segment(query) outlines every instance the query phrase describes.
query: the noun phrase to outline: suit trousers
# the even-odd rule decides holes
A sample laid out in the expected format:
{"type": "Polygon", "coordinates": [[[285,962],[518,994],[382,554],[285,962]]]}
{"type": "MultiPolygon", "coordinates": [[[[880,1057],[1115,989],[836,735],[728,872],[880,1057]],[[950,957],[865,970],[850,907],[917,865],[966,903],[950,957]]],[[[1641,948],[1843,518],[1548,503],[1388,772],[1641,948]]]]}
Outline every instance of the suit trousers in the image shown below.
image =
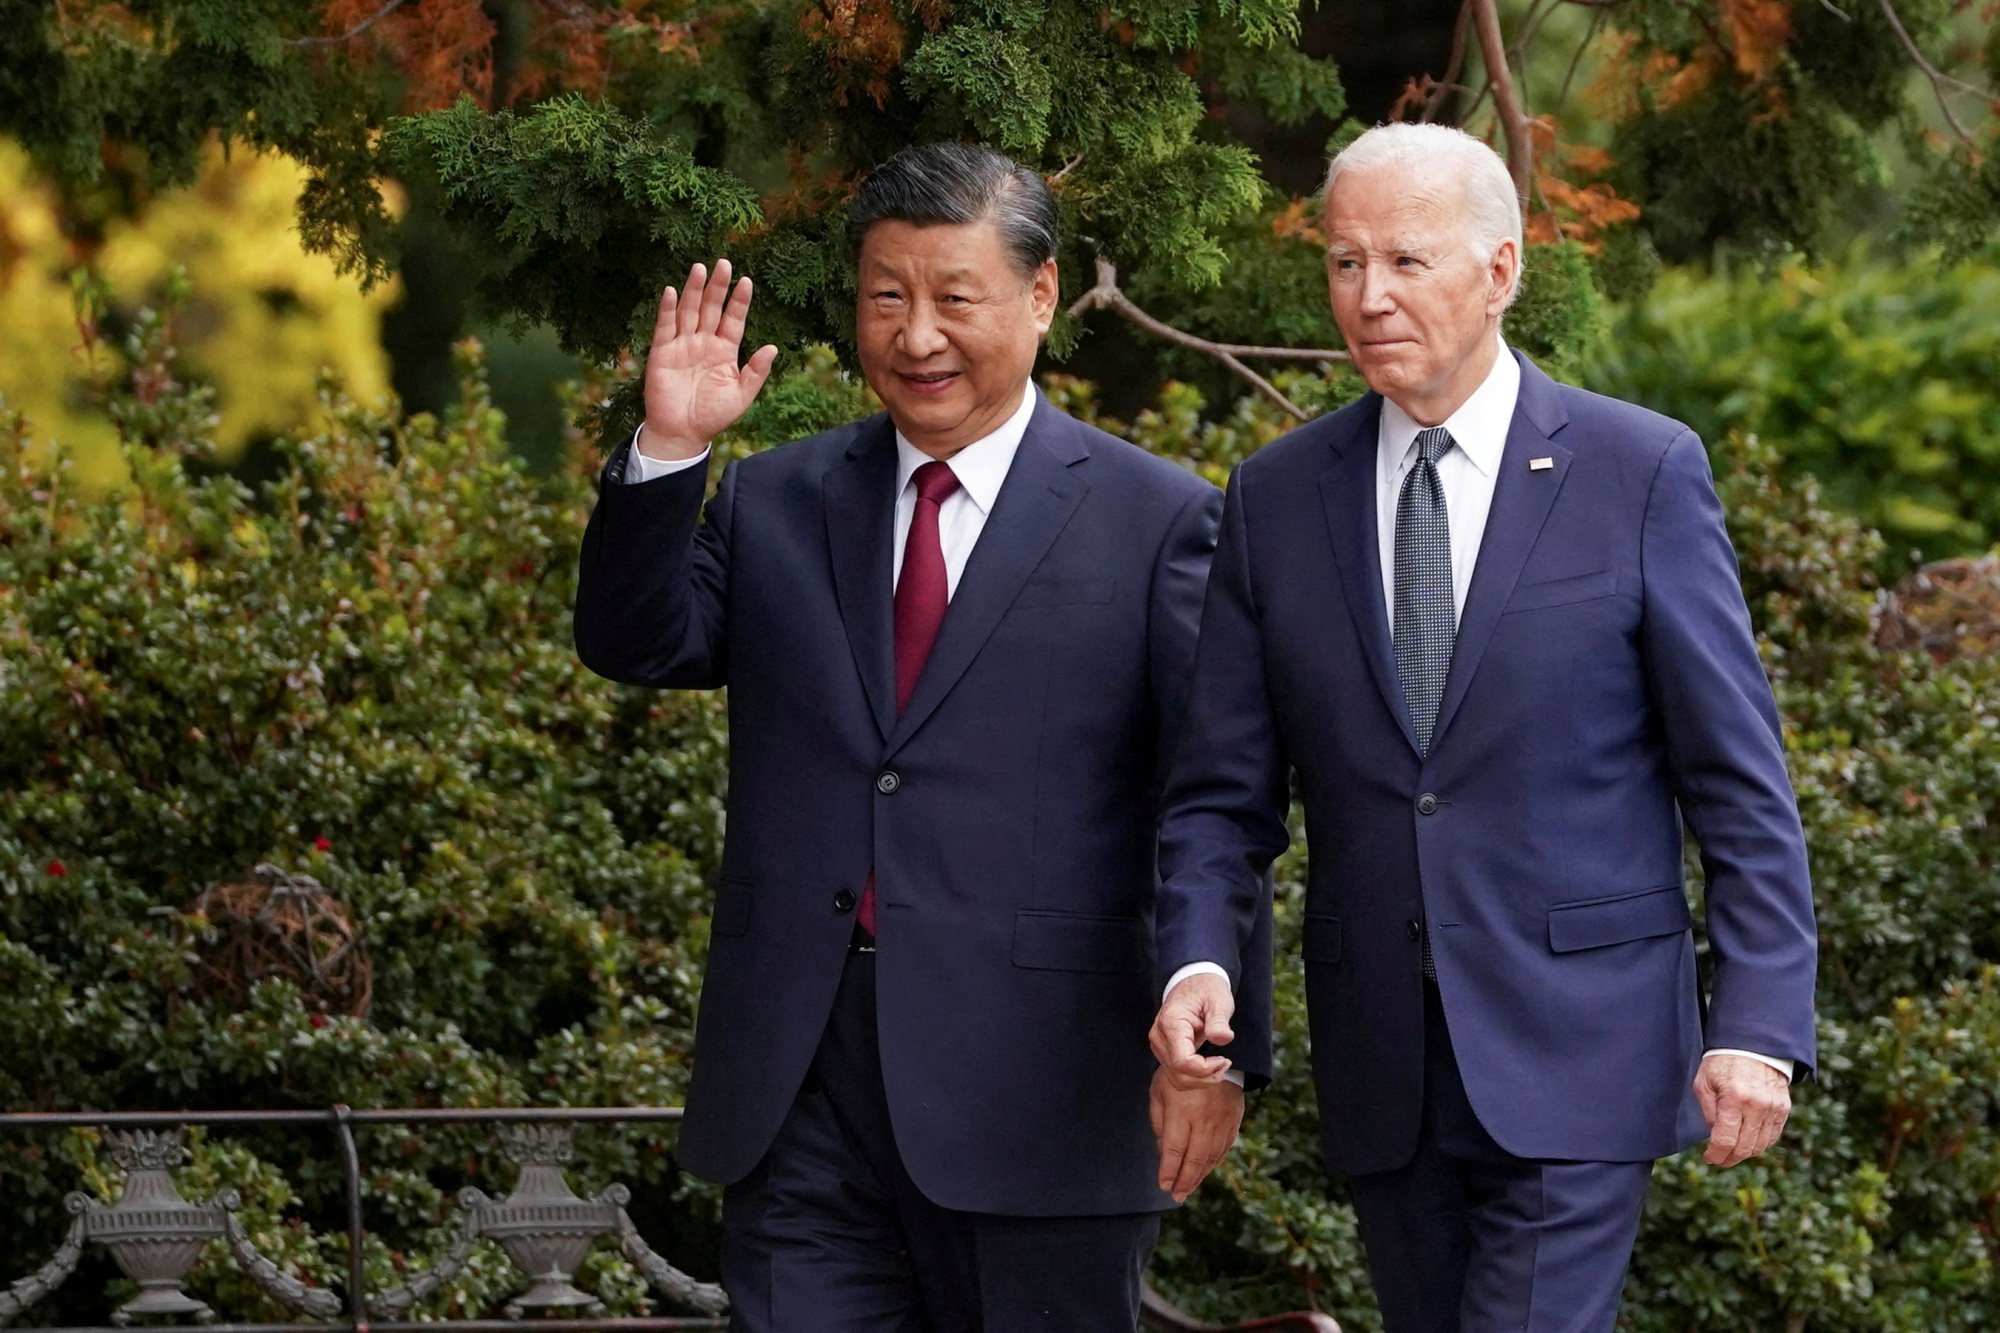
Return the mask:
{"type": "Polygon", "coordinates": [[[746,1178],[725,1188],[721,1275],[731,1301],[733,1333],[1007,1333],[1038,1329],[1096,1333],[1137,1327],[1141,1275],[1158,1234],[1159,1214],[1065,1217],[1020,1217],[965,1213],[935,1205],[911,1180],[896,1149],[882,1078],[876,1020],[874,952],[857,950],[849,954],[831,1019],[808,1076],[767,1155],[746,1178]]]}
{"type": "Polygon", "coordinates": [[[1401,1168],[1351,1177],[1350,1185],[1370,1270],[1388,1333],[1606,1333],[1613,1328],[1650,1177],[1651,1162],[1582,1162],[1522,1159],[1506,1152],[1481,1125],[1467,1097],[1436,985],[1426,982],[1424,1117],[1414,1158],[1401,1168]]]}

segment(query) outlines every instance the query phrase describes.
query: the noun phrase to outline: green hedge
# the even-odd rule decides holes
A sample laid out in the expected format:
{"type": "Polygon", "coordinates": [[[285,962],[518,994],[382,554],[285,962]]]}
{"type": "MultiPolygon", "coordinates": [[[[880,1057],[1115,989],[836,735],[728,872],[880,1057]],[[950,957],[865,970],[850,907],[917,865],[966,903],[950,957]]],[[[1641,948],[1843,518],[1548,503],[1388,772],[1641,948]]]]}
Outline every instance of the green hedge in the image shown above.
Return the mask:
{"type": "Polygon", "coordinates": [[[1948,267],[1931,258],[1891,264],[1861,256],[1811,267],[1795,260],[1768,272],[1749,265],[1718,277],[1678,268],[1616,314],[1609,337],[1597,341],[1581,382],[1677,416],[1714,441],[1735,429],[1757,434],[1777,447],[1790,473],[1803,469],[1819,478],[1831,503],[1884,533],[1899,561],[1914,547],[1930,558],[1981,551],[2000,540],[2000,251],[1948,267]]]}
{"type": "MultiPolygon", "coordinates": [[[[329,396],[326,427],[284,449],[284,474],[255,494],[203,462],[209,400],[178,384],[157,324],[135,337],[136,374],[108,403],[127,440],[135,483],[113,499],[85,495],[0,411],[0,950],[0,1103],[9,1108],[677,1102],[684,1093],[689,1016],[702,964],[726,758],[717,699],[617,689],[582,672],[569,650],[568,611],[593,455],[580,441],[558,476],[538,483],[511,461],[470,355],[464,408],[448,420],[401,419],[329,396]],[[378,973],[367,1020],[319,1016],[290,986],[265,983],[240,1012],[188,989],[204,924],[186,911],[201,886],[267,860],[317,875],[361,921],[378,973]]],[[[1990,1257],[2000,1176],[1994,1121],[2000,1077],[2000,899],[1992,880],[2000,754],[1996,668],[1880,655],[1867,640],[1874,539],[1821,507],[1809,483],[1780,480],[1770,452],[1743,443],[1720,459],[1751,598],[1781,697],[1812,846],[1825,940],[1821,1081],[1805,1090],[1788,1144],[1764,1163],[1716,1174],[1689,1157],[1663,1163],[1631,1282],[1633,1328],[1935,1329],[2000,1325],[1990,1257]]],[[[1254,1102],[1241,1149],[1164,1234],[1154,1277],[1180,1299],[1215,1316],[1320,1305],[1357,1331],[1377,1327],[1349,1211],[1317,1164],[1298,968],[1281,970],[1280,1078],[1254,1102]]],[[[258,1243],[324,1282],[343,1271],[336,1164],[310,1137],[231,1134],[199,1143],[189,1189],[244,1177],[258,1243]]],[[[371,1216],[385,1231],[369,1263],[381,1283],[448,1244],[451,1194],[489,1156],[472,1132],[372,1138],[371,1216]]],[[[670,1258],[700,1275],[714,1272],[715,1194],[676,1174],[669,1133],[586,1134],[575,1174],[581,1189],[617,1175],[639,1187],[643,1227],[670,1258]]],[[[108,1170],[93,1136],[0,1134],[0,1282],[33,1268],[61,1232],[60,1193],[108,1170]]],[[[1250,398],[1207,420],[1197,392],[1176,386],[1136,421],[1103,423],[1215,477],[1286,424],[1250,398]]],[[[780,439],[856,414],[867,394],[823,352],[776,379],[731,450],[780,439]]],[[[485,1250],[433,1309],[487,1306],[509,1275],[485,1250]]],[[[1283,956],[1296,956],[1300,852],[1280,866],[1283,956]]],[[[1353,378],[1284,378],[1293,397],[1321,409],[1353,395],[1353,378]]],[[[641,1302],[630,1266],[601,1249],[592,1270],[624,1309],[641,1302]]],[[[218,1262],[194,1285],[248,1318],[276,1313],[223,1284],[218,1262]]],[[[72,1291],[37,1316],[95,1323],[103,1310],[72,1291]]],[[[1057,401],[1094,416],[1091,386],[1055,380],[1057,401]]]]}

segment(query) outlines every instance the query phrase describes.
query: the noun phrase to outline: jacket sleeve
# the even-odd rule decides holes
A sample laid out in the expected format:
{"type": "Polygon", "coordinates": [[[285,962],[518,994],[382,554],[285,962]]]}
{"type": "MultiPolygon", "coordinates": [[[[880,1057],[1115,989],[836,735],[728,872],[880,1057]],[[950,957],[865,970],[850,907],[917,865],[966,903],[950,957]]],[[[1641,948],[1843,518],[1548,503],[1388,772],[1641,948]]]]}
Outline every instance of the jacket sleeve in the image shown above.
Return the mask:
{"type": "Polygon", "coordinates": [[[621,482],[626,446],[612,457],[582,544],[573,635],[580,659],[592,671],[622,683],[673,688],[715,688],[725,683],[727,667],[727,600],[736,464],[726,467],[716,494],[699,524],[708,467],[693,467],[645,482],[621,482]]]}
{"type": "Polygon", "coordinates": [[[1667,760],[1679,807],[1699,844],[1706,885],[1706,924],[1715,970],[1705,1032],[1706,1044],[1792,1059],[1803,1069],[1814,1061],[1815,924],[1804,838],[1784,759],[1782,733],[1770,685],[1762,669],[1741,588],[1740,573],[1700,439],[1685,430],[1668,446],[1649,490],[1641,544],[1643,591],[1642,648],[1649,684],[1663,727],[1667,760]]]}
{"type": "Polygon", "coordinates": [[[1161,829],[1161,887],[1157,914],[1158,956],[1162,980],[1189,962],[1207,961],[1222,965],[1240,1002],[1260,996],[1268,1010],[1270,958],[1270,864],[1287,844],[1287,770],[1266,685],[1263,643],[1252,583],[1241,468],[1227,491],[1213,568],[1208,581],[1183,730],[1170,770],[1161,829]]]}

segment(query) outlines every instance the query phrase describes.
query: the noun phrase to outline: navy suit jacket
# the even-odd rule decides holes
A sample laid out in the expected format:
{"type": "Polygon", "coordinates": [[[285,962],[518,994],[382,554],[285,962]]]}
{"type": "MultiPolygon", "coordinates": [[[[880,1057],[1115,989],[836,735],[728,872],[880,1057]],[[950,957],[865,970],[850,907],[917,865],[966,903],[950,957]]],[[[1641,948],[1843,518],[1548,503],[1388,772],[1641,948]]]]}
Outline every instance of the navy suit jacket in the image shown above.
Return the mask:
{"type": "Polygon", "coordinates": [[[1204,615],[1190,727],[1169,795],[1160,908],[1162,964],[1209,958],[1232,966],[1260,911],[1257,877],[1286,841],[1284,814],[1295,774],[1311,853],[1303,943],[1315,1075],[1328,1161],[1353,1175],[1401,1166],[1416,1149],[1422,1093],[1421,922],[1430,925],[1438,984],[1470,1102],[1499,1145],[1520,1157],[1612,1161],[1662,1157],[1706,1135],[1690,1086],[1705,1044],[1812,1061],[1816,944],[1804,846],[1770,689],[1760,664],[1702,443],[1677,421],[1553,382],[1523,359],[1520,394],[1461,620],[1429,757],[1419,755],[1397,675],[1381,579],[1375,499],[1380,398],[1372,394],[1269,445],[1232,478],[1204,615]],[[1704,1013],[1682,872],[1682,818],[1701,844],[1714,983],[1704,1013]]]}
{"type": "MultiPolygon", "coordinates": [[[[1069,418],[1041,400],[966,566],[908,709],[898,718],[893,695],[891,558],[896,455],[891,424],[881,415],[729,465],[699,527],[703,468],[636,484],[605,484],[585,538],[576,617],[577,650],[590,668],[621,682],[680,688],[728,687],[731,746],[728,825],[679,1158],[691,1171],[726,1182],[744,1177],[769,1149],[824,1032],[848,947],[855,895],[876,874],[880,1056],[898,1150],[918,1187],[947,1208],[1017,1215],[1110,1214],[1165,1208],[1148,1116],[1148,1028],[1159,1001],[1153,922],[1161,787],[1187,698],[1197,624],[1223,496],[1195,475],[1069,418]]],[[[1244,1037],[1239,1063],[1268,1067],[1267,1030],[1244,1037]]]]}

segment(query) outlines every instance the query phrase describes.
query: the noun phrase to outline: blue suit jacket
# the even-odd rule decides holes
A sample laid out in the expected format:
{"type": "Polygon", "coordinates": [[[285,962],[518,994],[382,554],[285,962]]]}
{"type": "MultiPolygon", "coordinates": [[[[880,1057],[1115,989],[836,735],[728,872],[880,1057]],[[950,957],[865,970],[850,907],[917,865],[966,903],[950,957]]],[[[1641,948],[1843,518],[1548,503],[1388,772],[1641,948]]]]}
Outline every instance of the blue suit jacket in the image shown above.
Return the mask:
{"type": "Polygon", "coordinates": [[[1522,382],[1428,757],[1419,756],[1398,680],[1382,591],[1376,520],[1377,395],[1299,429],[1242,464],[1231,484],[1204,614],[1190,729],[1170,792],[1160,916],[1162,962],[1236,959],[1260,912],[1256,877],[1285,843],[1284,813],[1295,774],[1311,853],[1303,942],[1314,1064],[1327,1158],[1337,1170],[1356,1174],[1400,1166],[1415,1151],[1422,1091],[1421,921],[1429,922],[1441,995],[1472,1107],[1500,1145],[1521,1157],[1614,1161],[1664,1156],[1706,1134],[1690,1085],[1705,1043],[1811,1062],[1816,945],[1805,853],[1770,690],[1760,665],[1702,443],[1677,421],[1555,383],[1524,360],[1522,382]],[[1682,873],[1682,818],[1701,844],[1714,984],[1704,1015],[1682,873]]]}
{"type": "Polygon", "coordinates": [[[857,895],[872,868],[879,889],[877,978],[883,1072],[898,1148],[916,1184],[945,1207],[1008,1214],[1103,1214],[1164,1208],[1146,1107],[1152,1063],[1145,1037],[1159,998],[1153,927],[1158,817],[1166,764],[1182,716],[1222,493],[1190,473],[1069,418],[1041,400],[970,558],[908,709],[898,718],[893,696],[891,551],[896,456],[890,423],[882,415],[730,465],[699,528],[703,470],[603,488],[585,539],[576,618],[577,649],[590,668],[624,682],[682,688],[728,687],[731,746],[728,827],[679,1157],[691,1171],[727,1182],[743,1177],[768,1150],[822,1036],[843,967],[857,895]]]}

